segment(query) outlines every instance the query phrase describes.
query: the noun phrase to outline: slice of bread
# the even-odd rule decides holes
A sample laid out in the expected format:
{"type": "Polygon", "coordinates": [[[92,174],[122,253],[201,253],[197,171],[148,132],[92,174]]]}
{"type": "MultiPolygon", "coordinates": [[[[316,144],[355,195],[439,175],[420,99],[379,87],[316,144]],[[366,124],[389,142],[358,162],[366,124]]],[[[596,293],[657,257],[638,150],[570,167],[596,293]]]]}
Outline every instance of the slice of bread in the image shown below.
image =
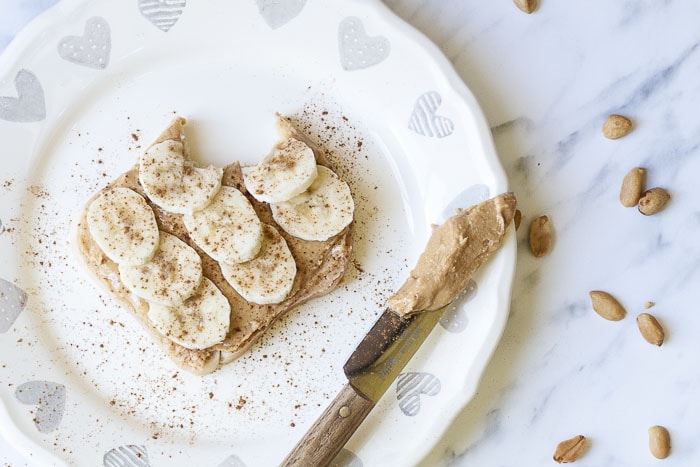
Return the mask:
{"type": "MultiPolygon", "coordinates": [[[[220,290],[228,300],[231,307],[230,326],[226,337],[222,342],[203,350],[191,350],[178,345],[159,333],[148,318],[149,304],[126,289],[120,278],[117,264],[108,258],[93,239],[87,226],[86,215],[87,208],[98,193],[89,200],[77,225],[77,244],[79,252],[91,273],[117,298],[124,304],[178,366],[195,374],[207,374],[234,360],[251,347],[271,325],[275,320],[293,308],[311,299],[326,294],[335,288],[342,279],[350,261],[354,223],[350,223],[343,231],[325,241],[307,241],[289,235],[274,222],[269,205],[257,201],[247,193],[243,182],[240,164],[236,161],[224,168],[223,185],[237,188],[249,199],[262,222],[275,226],[286,241],[297,265],[297,273],[292,290],[280,304],[260,305],[244,300],[223,277],[218,263],[201,250],[190,238],[180,215],[165,211],[150,201],[139,182],[138,163],[104,188],[121,187],[130,188],[142,195],[153,209],[160,230],[173,234],[194,248],[201,256],[204,276],[210,279],[220,290]]],[[[277,115],[280,143],[291,137],[304,142],[312,148],[318,164],[331,168],[322,150],[295,126],[289,118],[277,115]]],[[[185,155],[189,158],[189,150],[183,129],[186,119],[176,118],[152,144],[170,140],[182,142],[185,147],[185,155]]]]}

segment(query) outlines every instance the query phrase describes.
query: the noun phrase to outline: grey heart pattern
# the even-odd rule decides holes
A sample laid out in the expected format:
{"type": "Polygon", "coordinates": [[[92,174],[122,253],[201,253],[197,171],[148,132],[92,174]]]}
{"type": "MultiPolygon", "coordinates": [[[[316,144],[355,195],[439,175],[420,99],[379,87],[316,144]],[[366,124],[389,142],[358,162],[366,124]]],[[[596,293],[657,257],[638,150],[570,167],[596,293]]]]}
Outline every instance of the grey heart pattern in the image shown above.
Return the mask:
{"type": "Polygon", "coordinates": [[[15,392],[15,396],[21,403],[29,405],[36,405],[37,407],[33,420],[35,425],[40,432],[47,433],[52,431],[59,427],[65,410],[66,390],[63,384],[47,381],[29,381],[19,386],[15,392]]]}
{"type": "Polygon", "coordinates": [[[183,12],[183,10],[186,6],[186,0],[139,0],[138,4],[140,12],[146,19],[163,32],[168,32],[171,28],[179,19],[183,12]]]}
{"type": "Polygon", "coordinates": [[[363,464],[359,457],[347,449],[343,448],[331,462],[329,467],[363,467],[363,464]]]}
{"type": "Polygon", "coordinates": [[[85,26],[83,36],[68,36],[61,39],[58,45],[58,51],[61,58],[77,64],[93,68],[102,69],[106,68],[109,62],[111,43],[110,29],[109,25],[105,19],[100,17],[94,17],[87,20],[85,26]]]}
{"type": "Polygon", "coordinates": [[[470,279],[464,291],[457,297],[443,314],[439,322],[442,327],[447,331],[453,333],[462,333],[467,327],[469,321],[464,306],[468,302],[476,295],[478,286],[476,282],[472,279],[470,279]]]}
{"type": "Polygon", "coordinates": [[[6,230],[6,229],[1,219],[0,220],[0,235],[4,234],[6,230]]]}
{"type": "Polygon", "coordinates": [[[276,29],[286,24],[300,14],[307,0],[287,0],[283,1],[277,0],[257,0],[258,9],[261,15],[266,22],[272,29],[276,29]]]}
{"type": "Polygon", "coordinates": [[[27,293],[10,282],[0,278],[0,333],[5,333],[10,329],[26,305],[28,298],[27,293]]]}
{"type": "Polygon", "coordinates": [[[454,132],[454,122],[450,119],[446,117],[437,115],[436,112],[442,102],[442,98],[438,92],[434,91],[429,91],[420,96],[417,100],[410,118],[408,128],[417,133],[424,136],[442,138],[448,136],[454,132]]]}
{"type": "Polygon", "coordinates": [[[33,73],[25,69],[21,69],[16,75],[15,80],[15,86],[18,97],[14,97],[4,96],[0,97],[0,119],[15,122],[33,122],[43,120],[46,114],[44,95],[43,89],[38,79],[33,73]]]}
{"type": "Polygon", "coordinates": [[[112,449],[103,455],[103,463],[104,467],[149,467],[149,461],[146,447],[142,445],[125,445],[112,449]]]}
{"type": "Polygon", "coordinates": [[[420,399],[421,395],[434,396],[440,392],[441,388],[441,384],[438,378],[429,373],[419,372],[410,372],[408,373],[402,373],[398,376],[396,385],[397,399],[399,402],[399,406],[403,413],[408,416],[416,416],[420,411],[421,403],[420,399]]]}
{"type": "Polygon", "coordinates": [[[367,35],[360,19],[356,17],[347,17],[340,22],[339,29],[339,48],[341,64],[344,69],[349,71],[363,69],[379,63],[388,57],[390,50],[390,43],[388,39],[382,36],[370,37],[367,35]]]}
{"type": "Polygon", "coordinates": [[[231,455],[225,460],[216,467],[246,467],[246,464],[236,455],[231,455]]]}
{"type": "Polygon", "coordinates": [[[489,187],[483,184],[475,184],[466,189],[459,194],[447,205],[442,214],[443,220],[445,220],[455,214],[460,209],[465,209],[477,204],[490,198],[490,191],[489,187]]]}

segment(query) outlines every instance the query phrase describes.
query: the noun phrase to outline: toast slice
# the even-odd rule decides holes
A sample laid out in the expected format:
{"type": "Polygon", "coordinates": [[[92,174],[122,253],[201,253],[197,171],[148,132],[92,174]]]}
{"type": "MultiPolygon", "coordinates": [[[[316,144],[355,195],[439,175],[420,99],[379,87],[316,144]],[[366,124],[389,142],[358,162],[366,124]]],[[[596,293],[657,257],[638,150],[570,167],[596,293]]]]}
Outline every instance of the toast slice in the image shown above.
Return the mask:
{"type": "MultiPolygon", "coordinates": [[[[297,272],[291,292],[279,304],[261,305],[245,301],[223,277],[218,263],[199,248],[189,236],[180,214],[174,214],[160,208],[149,199],[139,181],[138,162],[131,169],[119,176],[88,201],[77,225],[77,244],[79,252],[91,273],[129,310],[179,367],[196,374],[207,374],[236,359],[252,346],[272,324],[278,318],[302,303],[331,292],[342,279],[349,264],[352,248],[354,221],[336,235],[324,241],[308,241],[292,236],[279,227],[274,221],[269,204],[259,202],[246,191],[240,164],[235,162],[225,167],[221,185],[237,188],[248,198],[262,222],[275,226],[286,241],[297,265],[297,272]],[[148,317],[149,304],[126,289],[120,278],[117,264],[106,256],[92,237],[88,228],[86,215],[88,206],[101,192],[114,187],[130,188],[143,196],[153,211],[160,230],[175,235],[196,250],[202,260],[203,275],[214,283],[228,300],[231,310],[229,330],[224,340],[209,348],[197,350],[182,347],[158,332],[148,317]]],[[[277,114],[280,144],[290,137],[304,142],[313,150],[317,163],[332,169],[321,148],[295,126],[290,119],[277,114]]],[[[177,117],[151,145],[171,140],[183,143],[185,156],[190,157],[184,132],[185,118],[177,117]]]]}

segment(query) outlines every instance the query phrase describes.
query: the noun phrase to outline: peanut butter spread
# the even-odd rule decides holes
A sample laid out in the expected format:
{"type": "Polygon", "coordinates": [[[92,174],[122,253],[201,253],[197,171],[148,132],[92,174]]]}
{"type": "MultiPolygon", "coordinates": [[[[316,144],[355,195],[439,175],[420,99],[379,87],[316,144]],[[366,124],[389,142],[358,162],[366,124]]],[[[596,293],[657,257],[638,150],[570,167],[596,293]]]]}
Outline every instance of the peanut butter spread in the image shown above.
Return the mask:
{"type": "Polygon", "coordinates": [[[425,250],[420,256],[416,266],[400,289],[388,301],[389,308],[404,316],[415,312],[437,310],[451,303],[465,288],[472,275],[502,244],[516,208],[516,197],[511,193],[506,193],[457,213],[440,226],[435,226],[425,250]]]}
{"type": "MultiPolygon", "coordinates": [[[[77,245],[88,267],[103,284],[133,312],[136,317],[160,344],[166,352],[179,366],[194,373],[203,374],[216,370],[219,366],[235,359],[250,347],[275,320],[289,310],[311,299],[328,293],[340,282],[349,263],[351,253],[354,222],[337,235],[325,241],[305,241],[278,229],[286,241],[297,265],[297,272],[292,290],[281,303],[269,305],[251,303],[242,298],[223,277],[218,263],[201,250],[190,237],[183,223],[182,215],[170,213],[161,209],[146,198],[154,213],[160,230],[175,235],[196,250],[201,257],[203,275],[212,281],[229,301],[231,308],[230,327],[225,339],[220,343],[203,350],[188,349],[173,342],[158,332],[148,318],[149,303],[128,291],[121,282],[117,264],[106,256],[91,236],[87,225],[85,211],[77,226],[77,245]]],[[[224,168],[222,185],[235,187],[249,198],[261,221],[277,227],[268,204],[256,201],[245,189],[240,164],[234,163],[224,168]]],[[[312,149],[319,165],[330,166],[324,154],[308,137],[297,130],[288,119],[278,116],[282,139],[290,137],[303,141],[312,149]]],[[[138,164],[108,185],[105,190],[115,187],[127,187],[144,196],[144,191],[139,182],[138,164]]],[[[185,122],[182,118],[176,120],[153,144],[169,140],[184,143],[182,128],[185,122]]]]}

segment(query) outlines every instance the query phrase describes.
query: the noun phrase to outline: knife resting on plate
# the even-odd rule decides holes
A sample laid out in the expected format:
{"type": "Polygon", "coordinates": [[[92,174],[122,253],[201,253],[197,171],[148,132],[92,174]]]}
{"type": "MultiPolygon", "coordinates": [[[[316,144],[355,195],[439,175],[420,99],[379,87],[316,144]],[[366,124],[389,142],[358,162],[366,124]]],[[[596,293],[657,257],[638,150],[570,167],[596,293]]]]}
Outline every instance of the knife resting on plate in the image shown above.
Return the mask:
{"type": "Polygon", "coordinates": [[[474,272],[500,248],[515,212],[516,200],[512,193],[505,193],[456,214],[440,226],[434,228],[425,250],[421,255],[416,266],[398,292],[389,299],[389,305],[356,348],[343,367],[348,382],[283,461],[282,466],[325,466],[330,464],[380,399],[428,336],[452,301],[463,291],[474,272]]]}

